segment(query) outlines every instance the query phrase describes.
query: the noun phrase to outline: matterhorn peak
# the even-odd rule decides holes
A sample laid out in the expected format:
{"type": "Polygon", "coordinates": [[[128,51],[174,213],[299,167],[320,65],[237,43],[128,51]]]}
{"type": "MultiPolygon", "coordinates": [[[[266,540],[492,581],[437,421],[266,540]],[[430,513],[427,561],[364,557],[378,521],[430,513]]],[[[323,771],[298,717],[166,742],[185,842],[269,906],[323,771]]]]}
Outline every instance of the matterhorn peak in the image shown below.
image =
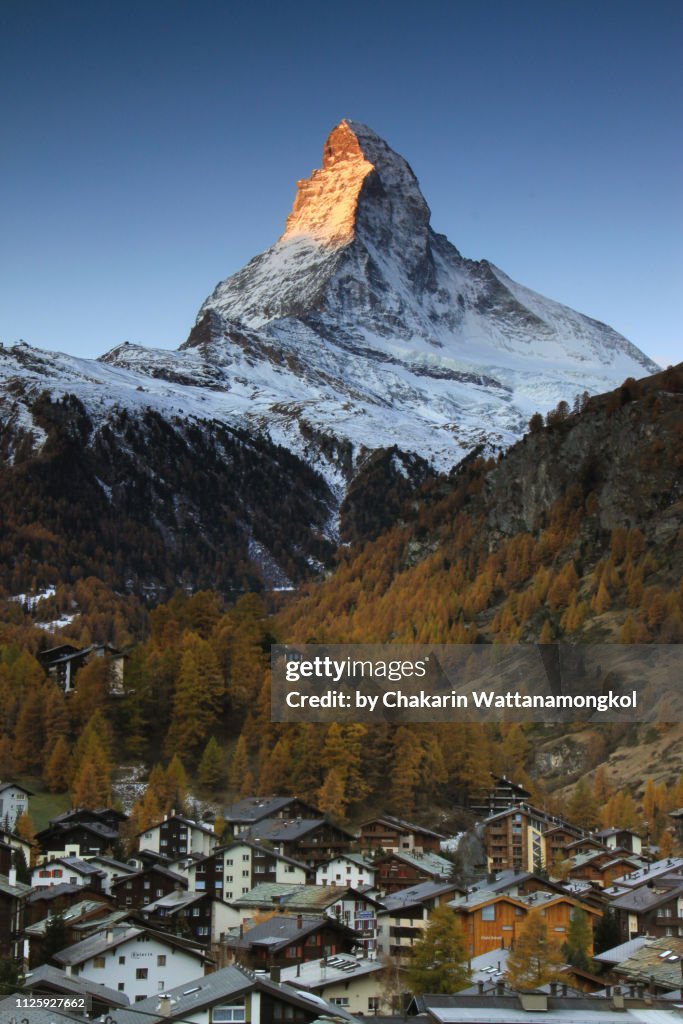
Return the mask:
{"type": "Polygon", "coordinates": [[[323,147],[322,168],[313,171],[310,177],[297,182],[297,195],[280,242],[306,237],[320,244],[335,247],[347,245],[355,237],[360,204],[363,196],[390,196],[419,208],[421,222],[426,225],[429,219],[429,210],[420,192],[416,178],[406,161],[392,150],[378,135],[365,125],[349,120],[342,120],[330,133],[323,147]]]}

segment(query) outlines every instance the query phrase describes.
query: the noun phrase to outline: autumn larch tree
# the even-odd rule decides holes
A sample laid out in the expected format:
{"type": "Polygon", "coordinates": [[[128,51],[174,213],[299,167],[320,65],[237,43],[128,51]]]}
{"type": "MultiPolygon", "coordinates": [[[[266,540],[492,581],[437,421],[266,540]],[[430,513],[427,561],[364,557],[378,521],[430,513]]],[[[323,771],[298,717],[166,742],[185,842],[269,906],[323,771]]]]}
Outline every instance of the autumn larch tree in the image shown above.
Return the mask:
{"type": "Polygon", "coordinates": [[[559,969],[564,961],[559,943],[549,936],[547,926],[540,910],[537,908],[530,911],[518,930],[513,946],[508,957],[506,977],[509,985],[514,989],[523,990],[535,989],[559,977],[559,969]]]}

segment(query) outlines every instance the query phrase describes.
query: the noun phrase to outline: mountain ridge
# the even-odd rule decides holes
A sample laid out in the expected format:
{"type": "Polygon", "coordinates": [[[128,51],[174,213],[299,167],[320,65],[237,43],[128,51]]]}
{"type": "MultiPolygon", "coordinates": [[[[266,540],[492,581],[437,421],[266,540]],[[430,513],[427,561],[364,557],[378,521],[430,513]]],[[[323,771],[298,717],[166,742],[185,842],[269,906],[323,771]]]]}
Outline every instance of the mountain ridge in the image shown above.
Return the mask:
{"type": "MultiPolygon", "coordinates": [[[[249,549],[264,575],[288,584],[320,564],[341,536],[357,535],[343,526],[345,510],[352,506],[354,523],[364,522],[362,487],[369,466],[375,494],[378,464],[394,486],[400,477],[450,470],[476,450],[490,453],[508,447],[523,434],[532,412],[545,412],[582,392],[597,393],[656,365],[612,329],[518,285],[487,260],[470,261],[430,226],[430,212],[410,165],[367,126],[343,120],[325,142],[321,169],[301,181],[283,233],[274,245],[216,287],[202,307],[186,341],[175,352],[122,343],[95,361],[41,351],[24,344],[0,350],[0,408],[5,475],[29,479],[56,451],[63,458],[67,427],[62,415],[44,418],[46,408],[64,403],[80,411],[82,463],[89,471],[88,488],[112,501],[126,475],[150,500],[148,527],[180,549],[185,528],[210,538],[209,549],[237,520],[243,526],[238,555],[213,583],[230,586],[249,549]],[[249,538],[249,516],[260,519],[252,481],[270,472],[269,496],[301,483],[316,512],[297,523],[302,532],[293,548],[282,550],[281,524],[261,522],[261,537],[249,538]],[[199,499],[163,460],[175,453],[213,467],[201,483],[218,519],[203,522],[199,499]],[[224,524],[220,518],[226,499],[218,435],[248,449],[253,462],[248,472],[241,456],[224,524]],[[178,501],[193,514],[179,519],[169,497],[169,480],[179,491],[178,501]],[[158,454],[151,445],[160,420],[165,440],[158,454]],[[372,453],[394,452],[398,454],[372,464],[372,453]],[[142,475],[130,468],[135,459],[145,459],[142,475]],[[106,449],[112,465],[101,462],[106,449]],[[353,502],[344,503],[353,486],[353,502]]],[[[133,500],[137,516],[144,516],[144,501],[133,500]]]]}

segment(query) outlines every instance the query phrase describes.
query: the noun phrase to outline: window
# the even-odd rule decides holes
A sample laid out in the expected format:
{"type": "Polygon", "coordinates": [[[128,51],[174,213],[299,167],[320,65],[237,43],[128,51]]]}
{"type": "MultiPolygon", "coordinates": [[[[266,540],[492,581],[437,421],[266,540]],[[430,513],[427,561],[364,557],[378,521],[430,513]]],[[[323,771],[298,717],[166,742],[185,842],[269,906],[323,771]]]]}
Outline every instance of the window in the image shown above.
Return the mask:
{"type": "Polygon", "coordinates": [[[225,861],[225,865],[233,866],[233,859],[231,858],[226,858],[225,861]]]}
{"type": "Polygon", "coordinates": [[[196,917],[200,916],[200,908],[198,907],[193,907],[192,912],[192,916],[196,917]]]}
{"type": "Polygon", "coordinates": [[[125,964],[126,960],[126,956],[121,954],[118,958],[118,962],[120,966],[121,965],[125,964]]]}
{"type": "Polygon", "coordinates": [[[164,981],[159,981],[157,985],[157,988],[159,992],[164,991],[164,985],[165,985],[164,981]]]}
{"type": "Polygon", "coordinates": [[[93,967],[100,969],[105,967],[105,956],[98,956],[93,959],[93,967]]]}
{"type": "Polygon", "coordinates": [[[380,1001],[379,997],[373,996],[375,997],[368,997],[368,1012],[378,1014],[380,1007],[380,1001]]]}
{"type": "Polygon", "coordinates": [[[123,982],[119,982],[117,986],[119,992],[120,991],[124,991],[125,985],[125,983],[123,982]]]}
{"type": "Polygon", "coordinates": [[[161,954],[157,955],[157,966],[161,967],[166,966],[166,963],[167,959],[165,954],[161,954]]]}
{"type": "Polygon", "coordinates": [[[248,878],[250,875],[250,873],[248,869],[242,871],[242,877],[248,878]]]}
{"type": "Polygon", "coordinates": [[[146,980],[148,977],[148,968],[136,968],[136,980],[146,980]]]}
{"type": "Polygon", "coordinates": [[[227,883],[232,883],[233,881],[233,877],[232,875],[228,875],[225,880],[226,880],[227,883]]]}
{"type": "Polygon", "coordinates": [[[495,904],[491,904],[491,905],[483,907],[481,911],[481,919],[484,921],[495,921],[495,904]]]}
{"type": "Polygon", "coordinates": [[[248,862],[249,860],[249,854],[244,854],[242,857],[243,862],[248,862]]]}
{"type": "Polygon", "coordinates": [[[330,1003],[337,1006],[344,1007],[348,1008],[349,1004],[349,997],[330,997],[330,1003]]]}
{"type": "Polygon", "coordinates": [[[212,1024],[234,1024],[245,1021],[245,1013],[244,1002],[214,1007],[211,1014],[211,1020],[212,1024]]]}

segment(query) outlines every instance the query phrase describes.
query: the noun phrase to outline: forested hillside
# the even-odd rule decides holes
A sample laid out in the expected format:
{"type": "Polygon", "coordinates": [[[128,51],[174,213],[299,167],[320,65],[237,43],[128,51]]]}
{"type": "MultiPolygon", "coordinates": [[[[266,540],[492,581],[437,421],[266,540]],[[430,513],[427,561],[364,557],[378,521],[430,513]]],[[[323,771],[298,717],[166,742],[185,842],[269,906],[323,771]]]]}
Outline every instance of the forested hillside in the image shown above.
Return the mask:
{"type": "MultiPolygon", "coordinates": [[[[406,814],[423,807],[434,821],[485,785],[490,769],[526,781],[538,802],[556,806],[558,788],[589,772],[597,803],[583,802],[595,820],[628,775],[626,752],[635,752],[634,781],[649,756],[655,760],[659,810],[677,798],[682,758],[680,727],[605,726],[601,729],[503,726],[276,725],[270,722],[268,651],[273,640],[472,642],[597,641],[676,643],[683,641],[683,373],[679,367],[642,382],[628,381],[616,392],[532,420],[527,437],[496,460],[470,459],[449,478],[425,476],[420,497],[407,496],[394,525],[370,542],[362,540],[340,550],[335,573],[299,594],[233,597],[209,591],[177,595],[151,609],[91,578],[61,587],[31,610],[14,601],[4,605],[0,635],[0,778],[13,773],[41,777],[53,792],[70,791],[76,804],[108,800],[115,766],[124,763],[168,764],[174,754],[206,800],[254,792],[297,792],[342,819],[355,819],[379,805],[406,814]],[[77,643],[108,642],[128,650],[123,698],[109,694],[106,657],[80,671],[76,694],[67,698],[46,676],[34,656],[66,637],[77,643]],[[57,637],[35,626],[61,615],[73,618],[57,637]],[[554,775],[542,768],[544,751],[564,751],[554,775]]],[[[159,797],[136,809],[136,823],[158,813],[159,797]]],[[[626,820],[639,812],[622,792],[619,814],[626,820]]],[[[380,528],[381,515],[362,524],[366,536],[380,528]]]]}

